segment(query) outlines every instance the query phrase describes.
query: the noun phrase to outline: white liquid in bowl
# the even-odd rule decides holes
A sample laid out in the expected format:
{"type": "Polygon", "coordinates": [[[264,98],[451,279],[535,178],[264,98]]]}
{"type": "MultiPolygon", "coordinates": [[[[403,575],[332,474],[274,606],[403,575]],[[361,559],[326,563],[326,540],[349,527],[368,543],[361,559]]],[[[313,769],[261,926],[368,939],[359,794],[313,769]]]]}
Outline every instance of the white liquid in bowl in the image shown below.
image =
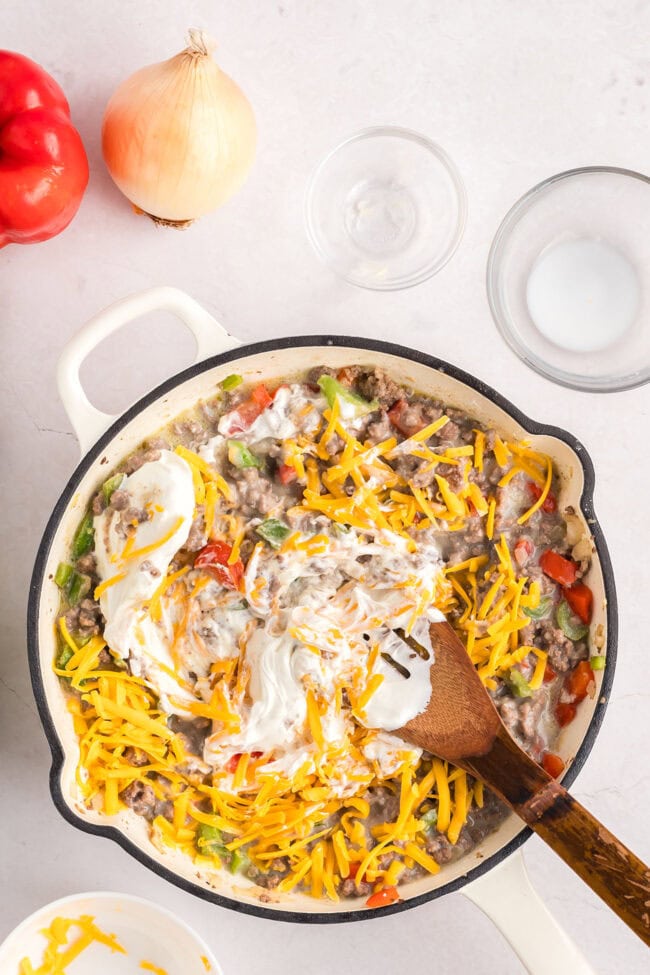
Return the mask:
{"type": "Polygon", "coordinates": [[[526,299],[529,312],[537,328],[545,337],[558,346],[576,352],[600,351],[616,343],[633,324],[639,308],[640,290],[638,276],[632,264],[616,249],[605,241],[584,238],[564,242],[544,251],[534,264],[527,282],[526,299]]]}

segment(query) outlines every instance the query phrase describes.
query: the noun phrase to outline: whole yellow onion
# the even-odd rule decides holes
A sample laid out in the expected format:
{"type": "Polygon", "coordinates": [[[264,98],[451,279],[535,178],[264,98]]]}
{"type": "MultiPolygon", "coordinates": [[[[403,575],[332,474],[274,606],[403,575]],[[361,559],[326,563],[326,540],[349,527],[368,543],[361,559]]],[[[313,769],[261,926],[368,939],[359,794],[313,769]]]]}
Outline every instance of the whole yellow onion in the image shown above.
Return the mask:
{"type": "Polygon", "coordinates": [[[251,105],[238,85],[220,69],[210,55],[214,45],[202,31],[190,30],[188,48],[168,60],[145,67],[131,76],[118,87],[107,105],[102,125],[102,145],[105,162],[115,183],[132,203],[158,223],[182,227],[222,205],[243,183],[253,162],[256,145],[256,124],[251,105]]]}

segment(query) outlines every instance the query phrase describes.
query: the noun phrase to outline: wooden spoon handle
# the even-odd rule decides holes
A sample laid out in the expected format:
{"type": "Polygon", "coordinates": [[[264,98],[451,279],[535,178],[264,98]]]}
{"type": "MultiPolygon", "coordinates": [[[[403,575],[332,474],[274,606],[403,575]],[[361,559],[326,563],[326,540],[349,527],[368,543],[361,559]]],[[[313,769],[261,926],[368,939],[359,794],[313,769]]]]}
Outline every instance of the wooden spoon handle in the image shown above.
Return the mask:
{"type": "Polygon", "coordinates": [[[499,733],[492,748],[486,755],[463,761],[464,767],[483,780],[507,802],[513,809],[618,915],[646,944],[650,945],[650,869],[524,752],[520,749],[504,728],[499,733]]]}

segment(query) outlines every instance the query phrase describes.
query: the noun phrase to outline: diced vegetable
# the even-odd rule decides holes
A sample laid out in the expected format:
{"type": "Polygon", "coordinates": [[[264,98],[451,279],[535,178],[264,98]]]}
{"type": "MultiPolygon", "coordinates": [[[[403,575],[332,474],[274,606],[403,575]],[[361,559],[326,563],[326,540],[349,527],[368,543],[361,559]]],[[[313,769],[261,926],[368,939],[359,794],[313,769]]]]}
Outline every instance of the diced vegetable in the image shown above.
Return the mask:
{"type": "Polygon", "coordinates": [[[582,660],[574,669],[567,678],[564,686],[566,690],[574,699],[575,703],[579,703],[586,698],[591,688],[595,687],[595,680],[592,668],[588,660],[582,660]]]}
{"type": "Polygon", "coordinates": [[[575,617],[573,617],[570,606],[566,600],[562,600],[557,609],[556,614],[557,624],[565,635],[573,641],[578,641],[586,637],[589,631],[589,627],[583,623],[577,622],[575,617]]]}
{"type": "Polygon", "coordinates": [[[387,886],[372,894],[366,901],[366,906],[372,908],[379,908],[396,902],[400,900],[399,894],[396,888],[392,886],[387,886]]]}
{"type": "Polygon", "coordinates": [[[252,392],[249,398],[238,404],[235,409],[226,415],[228,419],[228,434],[244,433],[273,401],[273,398],[264,385],[260,384],[252,392]]]}
{"type": "Polygon", "coordinates": [[[593,607],[593,594],[590,588],[585,584],[581,582],[577,582],[572,587],[563,589],[563,595],[574,613],[587,625],[591,623],[593,607]]]}
{"type": "Polygon", "coordinates": [[[520,671],[513,667],[505,676],[505,681],[512,693],[517,697],[523,698],[532,696],[533,692],[528,682],[520,671]]]}
{"type": "Polygon", "coordinates": [[[545,574],[554,581],[564,587],[572,586],[576,579],[577,569],[577,565],[573,561],[566,558],[551,550],[546,550],[540,558],[540,566],[545,574]]]}
{"type": "Polygon", "coordinates": [[[560,727],[564,727],[574,720],[577,712],[576,704],[560,702],[556,705],[555,717],[560,727]]]}
{"type": "Polygon", "coordinates": [[[352,861],[349,865],[349,877],[354,880],[358,872],[360,865],[360,861],[352,861]]]}
{"type": "MultiPolygon", "coordinates": [[[[557,501],[554,493],[550,491],[541,506],[541,510],[545,513],[554,513],[557,509],[557,501]]],[[[542,488],[533,481],[529,481],[527,485],[528,490],[534,501],[537,501],[541,496],[542,492],[542,488]]]]}
{"type": "Polygon", "coordinates": [[[76,559],[88,553],[92,547],[94,539],[94,531],[93,516],[91,512],[88,512],[80,524],[74,536],[72,546],[72,556],[76,559]]]}
{"type": "Polygon", "coordinates": [[[223,391],[228,392],[233,390],[243,383],[243,376],[236,374],[231,374],[218,384],[223,391]]]}
{"type": "Polygon", "coordinates": [[[218,828],[205,824],[200,824],[196,836],[196,846],[198,851],[204,855],[212,856],[216,856],[220,859],[229,859],[231,853],[226,850],[222,832],[218,828]]]}
{"type": "Polygon", "coordinates": [[[71,647],[66,644],[61,650],[58,656],[56,661],[56,665],[58,669],[64,669],[69,661],[73,655],[73,651],[71,647]]]}
{"type": "Polygon", "coordinates": [[[558,755],[549,752],[545,752],[542,758],[542,766],[547,773],[554,778],[557,778],[564,771],[565,765],[563,761],[558,755]]]}
{"type": "Polygon", "coordinates": [[[279,549],[284,541],[291,533],[290,528],[284,523],[278,519],[274,518],[270,518],[266,520],[255,529],[256,533],[271,545],[272,548],[279,549]]]}
{"type": "Polygon", "coordinates": [[[69,603],[74,606],[84,598],[90,590],[91,586],[91,580],[89,576],[84,574],[79,573],[75,570],[68,585],[67,596],[69,603]]]}
{"type": "Polygon", "coordinates": [[[66,563],[59,563],[54,576],[54,581],[59,588],[65,590],[69,583],[73,574],[74,570],[72,566],[66,563]]]}
{"type": "Polygon", "coordinates": [[[242,561],[238,560],[231,564],[227,563],[232,551],[232,546],[222,541],[216,541],[208,544],[197,554],[194,563],[195,568],[202,568],[209,572],[226,588],[235,590],[239,589],[244,570],[242,561]]]}
{"type": "Polygon", "coordinates": [[[521,538],[515,543],[513,551],[516,562],[520,566],[524,566],[533,554],[535,549],[535,548],[531,540],[527,538],[521,538]]]}
{"type": "Polygon", "coordinates": [[[547,662],[545,669],[543,679],[543,683],[550,683],[555,679],[557,675],[551,666],[547,662]]]}
{"type": "Polygon", "coordinates": [[[425,831],[435,827],[438,817],[438,810],[434,807],[429,810],[420,817],[420,824],[425,831]]]}
{"type": "Polygon", "coordinates": [[[592,656],[589,662],[593,671],[599,671],[604,669],[606,664],[606,657],[601,655],[592,656]]]}
{"type": "Polygon", "coordinates": [[[119,489],[124,480],[126,475],[122,473],[118,473],[107,479],[102,486],[102,492],[105,504],[108,505],[115,490],[119,489]]]}
{"type": "Polygon", "coordinates": [[[394,427],[407,438],[412,436],[424,428],[427,424],[425,419],[404,399],[400,399],[389,409],[387,414],[390,421],[394,427]]]}
{"type": "Polygon", "coordinates": [[[553,601],[551,597],[545,596],[540,599],[539,605],[535,608],[526,607],[522,610],[524,614],[534,620],[539,620],[547,617],[552,607],[553,601]]]}
{"type": "Polygon", "coordinates": [[[337,397],[354,408],[354,415],[357,417],[363,416],[378,409],[380,404],[376,401],[369,402],[353,392],[348,387],[344,386],[335,378],[328,375],[324,375],[319,378],[318,383],[319,386],[325,396],[330,408],[334,405],[334,402],[337,397]]]}
{"type": "Polygon", "coordinates": [[[292,467],[286,464],[280,464],[278,468],[278,480],[285,486],[293,482],[297,479],[297,473],[294,467],[292,467]]]}
{"type": "Polygon", "coordinates": [[[227,440],[227,448],[228,458],[231,464],[239,469],[252,468],[262,468],[262,461],[255,455],[254,455],[242,441],[234,440],[227,440]]]}
{"type": "Polygon", "coordinates": [[[235,874],[242,871],[250,866],[250,860],[244,851],[240,847],[230,853],[231,857],[229,867],[231,874],[235,874]]]}

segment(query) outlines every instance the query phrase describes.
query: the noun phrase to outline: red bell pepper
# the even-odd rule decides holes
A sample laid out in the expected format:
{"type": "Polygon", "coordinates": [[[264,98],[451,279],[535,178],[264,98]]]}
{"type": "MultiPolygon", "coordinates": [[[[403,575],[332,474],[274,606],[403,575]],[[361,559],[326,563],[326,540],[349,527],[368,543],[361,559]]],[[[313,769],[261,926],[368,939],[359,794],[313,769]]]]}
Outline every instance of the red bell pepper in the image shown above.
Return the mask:
{"type": "MultiPolygon", "coordinates": [[[[243,753],[234,753],[225,765],[226,771],[232,774],[235,773],[243,753]]],[[[252,751],[249,756],[253,759],[255,759],[263,756],[263,752],[259,751],[252,751]]]]}
{"type": "Polygon", "coordinates": [[[396,888],[392,886],[387,886],[372,894],[366,901],[366,906],[372,908],[377,908],[386,906],[400,900],[399,894],[396,888]]]}
{"type": "Polygon", "coordinates": [[[551,666],[547,662],[545,669],[543,679],[543,683],[550,683],[555,679],[557,675],[551,666]]]}
{"type": "Polygon", "coordinates": [[[194,562],[194,567],[204,569],[214,576],[225,588],[236,590],[240,588],[244,570],[242,561],[238,560],[231,564],[227,564],[232,551],[232,546],[222,541],[215,541],[207,544],[196,556],[194,562]]]}
{"type": "Polygon", "coordinates": [[[46,240],[60,233],[75,216],[88,182],[88,163],[81,137],[71,122],[68,102],[56,81],[34,62],[20,54],[0,50],[0,248],[10,243],[32,243],[46,240]]]}
{"type": "Polygon", "coordinates": [[[410,406],[406,400],[400,398],[388,411],[388,417],[393,426],[407,438],[412,436],[421,430],[427,425],[425,420],[421,416],[418,410],[414,406],[410,406]],[[410,415],[407,419],[406,415],[407,411],[410,415]]]}
{"type": "Polygon", "coordinates": [[[571,609],[580,619],[584,624],[588,625],[591,623],[593,606],[593,594],[590,588],[584,583],[579,582],[568,588],[564,588],[563,594],[571,609]]]}
{"type": "Polygon", "coordinates": [[[570,587],[575,582],[578,568],[575,562],[562,556],[551,550],[547,550],[540,556],[540,566],[545,574],[560,585],[564,587],[570,587]]]}
{"type": "Polygon", "coordinates": [[[562,759],[558,755],[549,752],[545,752],[542,758],[542,766],[547,773],[554,778],[558,778],[560,774],[564,771],[565,765],[562,759]]]}
{"type": "Polygon", "coordinates": [[[564,686],[567,691],[574,699],[575,703],[579,703],[586,698],[592,685],[595,686],[595,680],[592,668],[588,661],[582,660],[574,669],[567,678],[564,686]]]}
{"type": "Polygon", "coordinates": [[[273,401],[273,397],[268,391],[264,384],[259,384],[252,392],[249,398],[240,403],[231,411],[227,414],[224,433],[228,437],[245,432],[261,414],[273,401]]]}
{"type": "Polygon", "coordinates": [[[559,702],[556,706],[555,717],[561,728],[567,725],[575,718],[577,711],[576,705],[572,703],[559,702]]]}
{"type": "MultiPolygon", "coordinates": [[[[557,501],[553,492],[549,491],[541,507],[541,510],[546,513],[554,513],[557,509],[557,501]]],[[[534,501],[536,501],[541,497],[542,489],[534,481],[528,481],[527,487],[534,501]]]]}
{"type": "Polygon", "coordinates": [[[522,537],[515,544],[513,551],[515,560],[520,567],[523,567],[527,562],[534,552],[534,545],[530,539],[522,537]]]}
{"type": "Polygon", "coordinates": [[[297,477],[297,473],[295,468],[283,463],[279,465],[277,473],[279,481],[285,486],[295,481],[297,477]]]}

